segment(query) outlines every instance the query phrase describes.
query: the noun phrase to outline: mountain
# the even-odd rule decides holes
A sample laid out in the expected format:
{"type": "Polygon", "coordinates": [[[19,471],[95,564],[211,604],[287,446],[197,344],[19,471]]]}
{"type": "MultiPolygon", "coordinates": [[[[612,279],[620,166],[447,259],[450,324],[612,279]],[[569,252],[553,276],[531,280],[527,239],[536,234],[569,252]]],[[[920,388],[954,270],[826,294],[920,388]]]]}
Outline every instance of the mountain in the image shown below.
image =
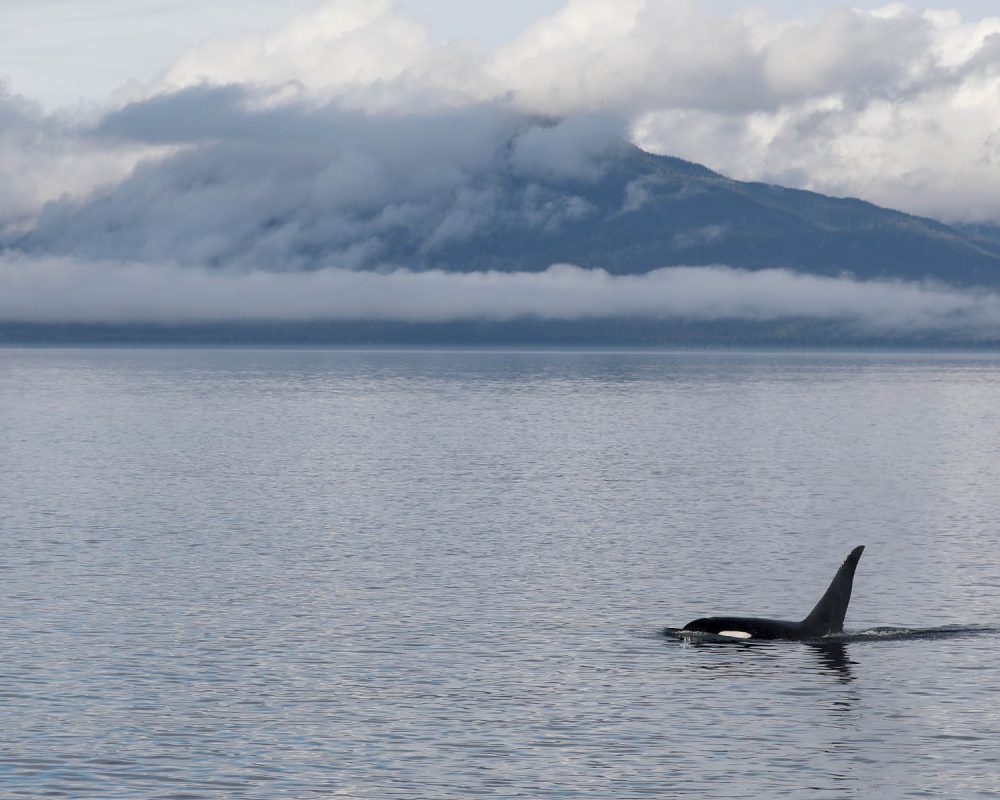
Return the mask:
{"type": "Polygon", "coordinates": [[[665,266],[721,264],[746,269],[783,268],[826,276],[849,274],[861,279],[933,280],[958,286],[1000,287],[1000,233],[988,226],[958,228],[854,199],[731,179],[698,164],[646,152],[619,141],[597,153],[566,157],[556,146],[524,156],[525,143],[550,132],[537,128],[452,156],[442,130],[425,132],[407,147],[394,147],[365,160],[317,137],[276,150],[209,143],[141,166],[122,182],[82,199],[64,198],[48,205],[32,231],[0,241],[0,246],[30,254],[287,271],[337,266],[355,269],[414,269],[540,271],[557,262],[604,269],[614,274],[637,274],[665,266]],[[432,154],[421,159],[421,145],[432,154]]]}
{"type": "Polygon", "coordinates": [[[456,244],[439,254],[439,265],[452,269],[540,270],[554,262],[567,262],[587,267],[601,267],[615,274],[634,274],[665,266],[722,264],[753,270],[778,267],[827,276],[849,273],[860,279],[934,280],[961,286],[1000,286],[1000,239],[995,228],[982,227],[962,229],[851,198],[840,198],[763,183],[737,181],[690,162],[629,148],[595,184],[563,183],[563,193],[580,197],[597,210],[593,215],[563,224],[556,233],[515,228],[499,229],[486,238],[456,244]]]}

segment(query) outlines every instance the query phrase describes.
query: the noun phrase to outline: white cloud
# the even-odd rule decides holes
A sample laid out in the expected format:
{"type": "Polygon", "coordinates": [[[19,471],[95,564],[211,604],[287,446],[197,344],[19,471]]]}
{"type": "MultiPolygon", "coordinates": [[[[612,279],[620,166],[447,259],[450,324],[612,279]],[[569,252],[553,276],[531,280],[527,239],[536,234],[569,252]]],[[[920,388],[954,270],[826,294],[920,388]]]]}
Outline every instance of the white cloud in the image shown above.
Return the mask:
{"type": "Polygon", "coordinates": [[[457,42],[433,42],[427,24],[401,13],[391,0],[335,0],[294,18],[289,24],[272,32],[215,38],[189,51],[172,66],[154,89],[177,89],[205,83],[296,84],[323,100],[337,97],[345,107],[396,110],[421,108],[430,103],[452,104],[483,99],[485,92],[480,54],[474,47],[457,42]]]}
{"type": "Polygon", "coordinates": [[[701,162],[736,178],[770,181],[840,195],[859,196],[877,203],[952,221],[1000,221],[1000,195],[994,189],[1000,179],[1000,17],[965,24],[956,13],[917,13],[900,4],[877,12],[839,10],[816,19],[780,24],[764,16],[749,14],[714,20],[695,3],[629,0],[613,23],[608,16],[612,6],[602,0],[577,0],[500,52],[490,68],[511,86],[526,109],[564,111],[619,108],[632,116],[634,140],[644,148],[701,162]]]}
{"type": "Polygon", "coordinates": [[[815,277],[779,270],[748,272],[721,267],[667,268],[636,276],[612,276],[603,271],[558,264],[540,273],[397,271],[389,273],[359,272],[332,268],[298,273],[216,271],[165,264],[102,262],[0,255],[0,322],[30,322],[187,323],[211,321],[384,320],[434,322],[471,319],[506,321],[526,317],[567,320],[619,316],[658,319],[767,321],[789,318],[840,321],[858,331],[880,333],[942,332],[986,336],[1000,335],[1000,297],[996,293],[968,292],[927,285],[815,277]]]}
{"type": "Polygon", "coordinates": [[[199,86],[134,103],[105,117],[90,138],[124,146],[173,148],[171,157],[144,162],[127,178],[84,199],[68,198],[47,204],[30,233],[8,242],[28,251],[92,258],[170,260],[193,266],[222,265],[293,270],[333,263],[350,268],[376,268],[388,263],[415,268],[455,262],[455,253],[442,254],[483,232],[496,236],[554,232],[594,211],[566,182],[598,178],[609,151],[622,146],[615,123],[603,117],[578,117],[558,123],[526,119],[500,103],[409,114],[376,114],[291,102],[259,107],[260,94],[240,86],[199,86]]]}
{"type": "Polygon", "coordinates": [[[780,22],[759,11],[716,16],[695,0],[569,0],[565,7],[488,56],[471,46],[433,40],[426,25],[401,13],[390,0],[335,0],[273,32],[217,38],[189,51],[150,92],[208,83],[289,84],[306,96],[356,109],[409,111],[507,98],[523,113],[548,115],[611,114],[630,117],[638,145],[704,163],[736,178],[774,181],[834,194],[858,196],[882,204],[950,220],[1000,220],[1000,113],[1000,16],[966,24],[956,12],[915,10],[898,3],[872,11],[842,9],[817,17],[780,22]]]}
{"type": "Polygon", "coordinates": [[[759,60],[751,47],[746,23],[739,19],[715,19],[705,14],[694,0],[570,0],[562,11],[536,25],[496,53],[486,68],[491,77],[512,92],[526,110],[548,113],[565,114],[583,111],[638,110],[665,104],[693,104],[697,106],[739,108],[759,102],[766,89],[760,82],[759,60]]]}
{"type": "Polygon", "coordinates": [[[100,185],[122,180],[143,156],[159,151],[155,148],[134,143],[110,145],[89,140],[80,134],[80,123],[71,118],[45,115],[38,105],[25,98],[11,94],[4,84],[0,82],[0,212],[0,234],[30,226],[43,204],[61,197],[83,197],[100,185]]]}
{"type": "Polygon", "coordinates": [[[575,116],[561,120],[554,124],[532,126],[514,140],[511,161],[514,173],[530,178],[541,176],[557,179],[595,180],[600,177],[611,153],[621,152],[625,141],[625,130],[621,120],[615,117],[575,116]]]}

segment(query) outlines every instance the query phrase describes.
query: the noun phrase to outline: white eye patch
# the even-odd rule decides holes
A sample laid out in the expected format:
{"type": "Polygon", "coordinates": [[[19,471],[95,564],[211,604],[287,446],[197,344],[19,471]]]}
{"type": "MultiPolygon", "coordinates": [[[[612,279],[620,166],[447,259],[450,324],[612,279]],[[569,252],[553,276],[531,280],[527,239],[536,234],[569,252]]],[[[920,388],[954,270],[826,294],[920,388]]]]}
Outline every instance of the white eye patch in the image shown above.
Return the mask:
{"type": "Polygon", "coordinates": [[[749,639],[753,637],[750,633],[742,631],[734,631],[721,631],[717,634],[720,636],[723,636],[740,639],[749,639]]]}

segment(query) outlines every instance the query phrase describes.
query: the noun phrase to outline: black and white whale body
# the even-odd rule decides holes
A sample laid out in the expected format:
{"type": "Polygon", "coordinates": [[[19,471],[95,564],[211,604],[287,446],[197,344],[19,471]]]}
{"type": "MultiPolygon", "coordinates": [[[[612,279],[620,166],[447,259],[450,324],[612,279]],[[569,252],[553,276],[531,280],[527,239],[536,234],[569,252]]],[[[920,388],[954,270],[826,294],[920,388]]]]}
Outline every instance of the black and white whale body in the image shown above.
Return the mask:
{"type": "Polygon", "coordinates": [[[853,549],[839,569],[826,592],[809,615],[800,622],[746,617],[713,617],[697,619],[685,625],[681,632],[698,632],[736,639],[814,639],[841,632],[851,596],[856,567],[865,547],[859,546],[853,549]]]}

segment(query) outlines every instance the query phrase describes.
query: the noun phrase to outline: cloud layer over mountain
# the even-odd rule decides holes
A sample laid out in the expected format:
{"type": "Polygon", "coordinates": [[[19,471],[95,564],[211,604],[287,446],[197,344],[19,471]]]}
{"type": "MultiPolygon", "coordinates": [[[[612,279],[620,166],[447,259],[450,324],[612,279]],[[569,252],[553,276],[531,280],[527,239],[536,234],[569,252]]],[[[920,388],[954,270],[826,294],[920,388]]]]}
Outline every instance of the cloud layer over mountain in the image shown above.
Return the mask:
{"type": "Polygon", "coordinates": [[[123,149],[153,147],[173,149],[170,156],[145,161],[127,178],[82,199],[66,198],[47,204],[31,233],[14,241],[28,251],[98,258],[115,258],[289,270],[327,266],[354,268],[433,265],[436,251],[453,243],[505,228],[553,230],[592,211],[564,182],[588,183],[600,175],[608,152],[624,148],[621,126],[606,117],[582,116],[543,126],[497,103],[439,109],[428,113],[374,114],[325,105],[317,108],[298,100],[259,105],[267,95],[233,85],[224,87],[197,86],[131,104],[104,117],[88,136],[123,149]]]}
{"type": "MultiPolygon", "coordinates": [[[[613,279],[598,271],[555,270],[536,275],[412,273],[468,240],[500,241],[508,230],[548,231],[599,218],[586,194],[628,137],[648,149],[699,161],[730,175],[850,195],[948,220],[1000,221],[1000,17],[969,25],[950,12],[917,12],[898,4],[873,12],[846,10],[786,24],[753,11],[719,19],[691,0],[575,0],[491,55],[462,42],[435,42],[424,24],[399,12],[390,0],[332,0],[276,31],[213,39],[190,51],[152,84],[125,86],[110,106],[47,115],[28,99],[0,92],[0,231],[5,319],[21,308],[47,320],[60,310],[87,319],[124,319],[144,308],[155,318],[202,319],[207,312],[264,319],[274,310],[264,299],[282,298],[292,318],[344,313],[347,302],[377,317],[406,297],[427,320],[473,313],[491,317],[615,313],[770,318],[798,314],[907,325],[992,327],[993,297],[910,285],[809,278],[775,270],[755,276],[724,269],[658,271],[645,278],[613,279]],[[304,270],[313,275],[281,277],[261,272],[304,270]],[[716,315],[705,292],[724,298],[716,315]],[[380,275],[350,276],[356,268],[375,269],[380,275]],[[131,297],[118,307],[101,299],[131,297]],[[436,296],[441,306],[416,301],[436,296]]],[[[630,183],[619,202],[622,215],[642,208],[651,187],[630,183]]],[[[725,236],[722,221],[689,234],[725,236]]]]}
{"type": "Polygon", "coordinates": [[[994,191],[1000,172],[1000,17],[967,24],[953,11],[916,11],[898,2],[873,12],[845,9],[814,18],[780,23],[757,11],[717,18],[694,0],[570,0],[564,9],[488,57],[456,42],[433,42],[422,25],[395,12],[391,3],[345,0],[325,6],[276,32],[211,42],[190,52],[165,74],[163,87],[182,87],[204,82],[294,83],[313,95],[368,109],[400,109],[510,97],[518,110],[538,114],[617,113],[632,123],[640,146],[705,163],[734,177],[772,181],[829,193],[860,196],[877,203],[950,220],[1000,220],[1000,199],[994,191]]]}

